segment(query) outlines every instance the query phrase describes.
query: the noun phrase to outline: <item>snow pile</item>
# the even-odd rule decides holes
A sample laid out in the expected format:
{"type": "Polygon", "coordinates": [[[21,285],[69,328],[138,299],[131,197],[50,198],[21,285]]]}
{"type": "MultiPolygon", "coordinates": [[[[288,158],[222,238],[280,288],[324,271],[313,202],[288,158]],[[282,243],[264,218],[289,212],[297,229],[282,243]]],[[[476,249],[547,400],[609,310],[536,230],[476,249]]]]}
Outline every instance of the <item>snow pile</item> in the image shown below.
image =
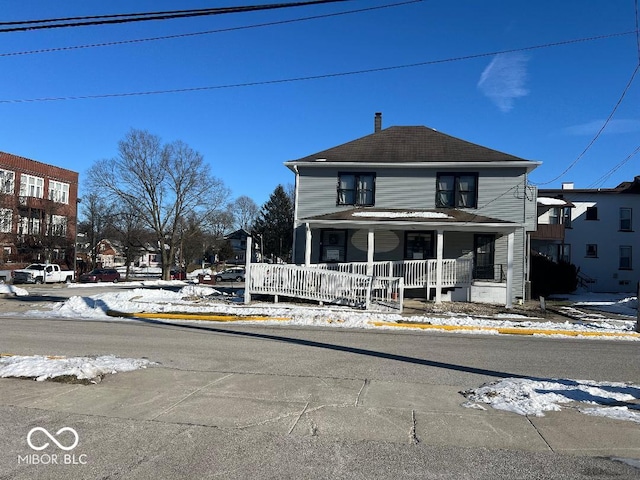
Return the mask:
{"type": "Polygon", "coordinates": [[[13,285],[1,284],[0,282],[0,294],[5,294],[19,296],[25,296],[29,294],[28,291],[22,288],[13,285]]]}
{"type": "Polygon", "coordinates": [[[527,415],[544,416],[545,411],[561,411],[561,404],[578,403],[577,410],[586,414],[633,421],[640,423],[640,404],[634,402],[640,399],[640,386],[625,383],[597,382],[582,380],[510,378],[484,385],[479,388],[461,392],[469,401],[462,405],[469,408],[482,408],[479,403],[489,404],[496,409],[527,415]],[[587,405],[598,405],[593,407],[587,405]]]}
{"type": "Polygon", "coordinates": [[[16,356],[0,357],[0,378],[14,377],[33,378],[38,381],[64,376],[70,376],[75,377],[79,380],[95,380],[107,374],[132,371],[152,365],[153,363],[145,359],[118,358],[112,355],[92,357],[59,357],[37,356],[16,356]]]}

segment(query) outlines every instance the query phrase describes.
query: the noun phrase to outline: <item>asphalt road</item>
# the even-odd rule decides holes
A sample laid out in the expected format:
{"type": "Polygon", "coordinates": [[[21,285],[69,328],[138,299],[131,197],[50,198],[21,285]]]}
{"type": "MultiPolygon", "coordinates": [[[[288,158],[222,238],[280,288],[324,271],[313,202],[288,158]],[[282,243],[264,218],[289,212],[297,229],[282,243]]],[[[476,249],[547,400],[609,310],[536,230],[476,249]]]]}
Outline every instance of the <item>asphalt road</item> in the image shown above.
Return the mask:
{"type": "MultiPolygon", "coordinates": [[[[202,420],[171,418],[159,415],[143,419],[126,414],[127,405],[111,405],[113,413],[93,412],[90,407],[66,409],[56,402],[53,386],[43,399],[21,407],[19,391],[26,385],[24,396],[38,397],[41,384],[27,385],[21,380],[0,379],[0,478],[434,478],[543,478],[640,478],[640,470],[607,458],[562,454],[552,449],[506,449],[487,444],[472,448],[425,441],[375,437],[376,424],[350,435],[316,436],[268,428],[221,428],[206,422],[207,414],[224,416],[215,400],[193,406],[191,413],[202,420]],[[43,424],[75,424],[82,431],[86,465],[17,465],[16,457],[24,453],[24,433],[28,427],[43,424]]],[[[151,321],[130,322],[35,318],[23,314],[0,317],[0,353],[76,356],[114,354],[123,357],[146,358],[159,363],[161,368],[196,379],[218,375],[210,384],[230,376],[269,380],[288,401],[297,393],[286,388],[288,379],[335,385],[353,382],[359,399],[367,384],[407,385],[414,391],[451,388],[452,393],[510,376],[583,379],[640,383],[640,349],[636,342],[621,342],[415,332],[201,324],[175,324],[151,321]]],[[[34,302],[80,293],[71,289],[42,286],[34,302]]],[[[147,389],[143,381],[131,388],[147,389]]],[[[181,376],[172,376],[172,381],[179,385],[181,376]]],[[[16,303],[18,311],[29,305],[16,303]]],[[[179,401],[188,403],[190,393],[179,401]]],[[[153,388],[170,387],[168,383],[153,388]]]]}

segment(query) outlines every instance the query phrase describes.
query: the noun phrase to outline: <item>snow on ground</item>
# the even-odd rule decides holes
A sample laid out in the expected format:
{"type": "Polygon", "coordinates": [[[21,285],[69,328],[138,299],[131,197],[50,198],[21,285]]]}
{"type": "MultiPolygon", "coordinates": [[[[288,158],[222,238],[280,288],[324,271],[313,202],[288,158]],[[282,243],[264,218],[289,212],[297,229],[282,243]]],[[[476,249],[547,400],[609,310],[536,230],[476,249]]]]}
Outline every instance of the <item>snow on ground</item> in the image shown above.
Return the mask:
{"type": "Polygon", "coordinates": [[[142,359],[119,358],[112,355],[92,357],[62,357],[40,356],[10,356],[0,357],[0,378],[16,377],[27,378],[33,378],[38,381],[64,376],[71,376],[81,380],[98,381],[103,375],[132,371],[152,365],[149,360],[142,359]]]}
{"type": "Polygon", "coordinates": [[[482,403],[491,405],[493,408],[525,415],[544,416],[544,411],[561,411],[561,405],[568,405],[584,414],[631,421],[640,423],[640,386],[626,383],[596,382],[584,380],[510,378],[488,384],[476,389],[462,392],[468,400],[463,407],[484,409],[482,403]]]}

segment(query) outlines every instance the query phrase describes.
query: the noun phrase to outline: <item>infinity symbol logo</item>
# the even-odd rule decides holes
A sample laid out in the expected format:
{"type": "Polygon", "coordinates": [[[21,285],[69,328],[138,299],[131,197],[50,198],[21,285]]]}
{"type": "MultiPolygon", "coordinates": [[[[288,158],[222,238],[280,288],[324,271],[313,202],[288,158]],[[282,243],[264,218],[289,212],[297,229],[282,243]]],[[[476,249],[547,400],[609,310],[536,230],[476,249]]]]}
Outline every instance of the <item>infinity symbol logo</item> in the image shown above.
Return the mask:
{"type": "Polygon", "coordinates": [[[35,427],[28,432],[27,438],[27,442],[30,447],[34,450],[38,451],[46,449],[49,445],[48,442],[41,446],[36,446],[31,442],[31,438],[33,434],[37,431],[41,431],[59,448],[66,451],[69,451],[76,447],[79,441],[79,436],[77,432],[72,428],[68,427],[64,427],[56,432],[56,436],[58,436],[62,433],[67,431],[72,433],[75,437],[74,442],[69,446],[65,446],[60,443],[45,429],[41,427],[35,427]]]}

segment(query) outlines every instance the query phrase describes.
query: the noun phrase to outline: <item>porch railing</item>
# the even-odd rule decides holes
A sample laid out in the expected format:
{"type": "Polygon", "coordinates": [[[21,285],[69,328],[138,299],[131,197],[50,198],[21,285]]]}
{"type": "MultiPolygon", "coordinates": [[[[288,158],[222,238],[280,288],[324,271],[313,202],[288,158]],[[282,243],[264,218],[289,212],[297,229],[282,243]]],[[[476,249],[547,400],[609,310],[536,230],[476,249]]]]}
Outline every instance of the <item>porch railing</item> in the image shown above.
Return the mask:
{"type": "MultiPolygon", "coordinates": [[[[405,288],[422,288],[428,285],[432,286],[436,285],[436,278],[437,260],[431,259],[427,260],[413,260],[373,262],[373,277],[399,277],[403,279],[405,288]]],[[[470,285],[472,281],[472,259],[443,259],[442,287],[447,288],[470,285]]],[[[312,267],[334,271],[349,273],[356,273],[365,275],[367,271],[367,262],[351,262],[349,263],[333,263],[313,264],[312,267]]]]}
{"type": "Polygon", "coordinates": [[[402,278],[373,277],[361,274],[317,268],[291,265],[277,265],[257,263],[251,264],[249,272],[245,282],[245,287],[250,295],[257,294],[274,295],[276,299],[280,296],[305,299],[368,309],[378,309],[402,312],[403,286],[402,278]]]}

